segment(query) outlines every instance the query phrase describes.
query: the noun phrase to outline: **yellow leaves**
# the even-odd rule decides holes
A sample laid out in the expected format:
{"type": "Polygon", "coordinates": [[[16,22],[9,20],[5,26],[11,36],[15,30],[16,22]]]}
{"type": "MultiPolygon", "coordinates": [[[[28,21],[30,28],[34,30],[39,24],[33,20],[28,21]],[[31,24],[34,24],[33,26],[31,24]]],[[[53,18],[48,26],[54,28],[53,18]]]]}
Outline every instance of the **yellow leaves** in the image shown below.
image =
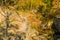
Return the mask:
{"type": "Polygon", "coordinates": [[[48,26],[49,29],[50,27],[50,30],[53,23],[53,20],[48,20],[47,26],[48,26]]]}
{"type": "Polygon", "coordinates": [[[46,5],[44,2],[40,1],[40,5],[46,5]]]}
{"type": "Polygon", "coordinates": [[[43,0],[19,0],[18,4],[16,4],[20,7],[18,8],[21,8],[25,10],[26,9],[30,10],[34,9],[38,9],[39,6],[44,6],[44,8],[46,8],[46,4],[43,2],[41,1],[43,0]]]}
{"type": "Polygon", "coordinates": [[[14,9],[16,8],[12,6],[8,6],[8,9],[12,10],[10,9],[14,9]]]}

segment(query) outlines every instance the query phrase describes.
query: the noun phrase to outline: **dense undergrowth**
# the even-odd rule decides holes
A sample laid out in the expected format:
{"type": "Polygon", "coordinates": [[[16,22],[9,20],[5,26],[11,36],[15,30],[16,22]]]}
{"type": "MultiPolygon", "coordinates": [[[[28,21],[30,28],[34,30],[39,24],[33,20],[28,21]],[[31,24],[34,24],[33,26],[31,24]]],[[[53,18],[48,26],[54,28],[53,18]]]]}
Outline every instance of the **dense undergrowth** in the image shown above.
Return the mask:
{"type": "Polygon", "coordinates": [[[60,9],[59,2],[60,4],[59,0],[0,0],[0,20],[1,18],[0,23],[0,40],[54,40],[53,35],[54,34],[54,30],[52,29],[52,25],[54,21],[54,17],[60,17],[60,16],[59,12],[60,14],[60,9]]]}

